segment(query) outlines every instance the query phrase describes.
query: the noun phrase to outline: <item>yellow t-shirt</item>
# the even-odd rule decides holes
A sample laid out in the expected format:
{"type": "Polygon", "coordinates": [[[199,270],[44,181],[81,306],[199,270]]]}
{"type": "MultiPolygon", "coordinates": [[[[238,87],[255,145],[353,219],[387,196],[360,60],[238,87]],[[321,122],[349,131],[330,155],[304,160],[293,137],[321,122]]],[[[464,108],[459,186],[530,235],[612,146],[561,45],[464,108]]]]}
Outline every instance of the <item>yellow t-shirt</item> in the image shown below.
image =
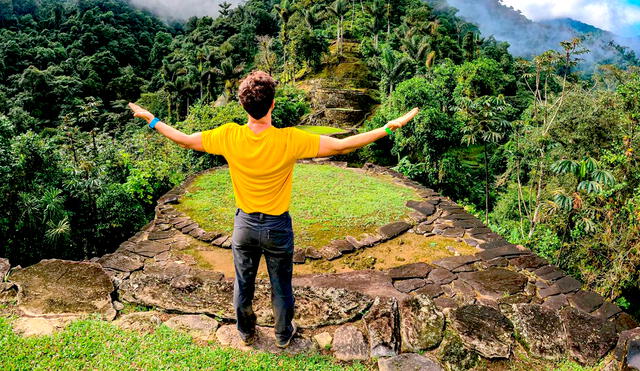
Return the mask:
{"type": "Polygon", "coordinates": [[[215,129],[202,132],[202,142],[205,151],[212,154],[223,155],[228,162],[233,186],[236,205],[246,213],[259,212],[272,215],[279,215],[289,210],[292,186],[293,169],[297,159],[315,157],[319,152],[320,136],[307,133],[295,128],[287,128],[279,129],[272,126],[257,135],[246,125],[239,125],[235,123],[227,123],[215,129]]]}

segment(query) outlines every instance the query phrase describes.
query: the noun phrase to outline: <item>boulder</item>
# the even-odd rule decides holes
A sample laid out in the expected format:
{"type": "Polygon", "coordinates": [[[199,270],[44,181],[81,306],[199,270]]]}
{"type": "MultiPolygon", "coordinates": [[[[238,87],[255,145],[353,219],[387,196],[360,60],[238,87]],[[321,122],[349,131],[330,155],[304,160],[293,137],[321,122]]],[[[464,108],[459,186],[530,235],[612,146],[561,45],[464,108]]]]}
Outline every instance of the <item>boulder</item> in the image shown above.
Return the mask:
{"type": "Polygon", "coordinates": [[[19,287],[17,298],[19,309],[28,316],[59,315],[69,315],[73,316],[94,313],[99,313],[104,319],[111,320],[117,315],[111,301],[111,294],[114,289],[112,281],[99,264],[88,262],[78,262],[53,259],[49,260],[43,260],[36,264],[14,272],[10,276],[10,280],[19,287]]]}
{"type": "Polygon", "coordinates": [[[493,267],[483,271],[459,273],[459,277],[468,283],[477,291],[481,294],[492,298],[495,300],[506,295],[512,295],[523,292],[528,281],[524,275],[506,269],[493,267]]]}
{"type": "Polygon", "coordinates": [[[319,349],[325,350],[329,350],[331,347],[333,337],[332,337],[330,333],[326,332],[322,332],[313,336],[313,339],[316,343],[318,345],[319,349]]]}
{"type": "Polygon", "coordinates": [[[419,212],[425,216],[430,216],[435,213],[435,207],[436,206],[431,203],[422,201],[407,201],[406,206],[415,210],[419,212]]]}
{"type": "Polygon", "coordinates": [[[342,361],[365,360],[369,359],[369,348],[365,342],[362,332],[352,325],[344,325],[335,330],[333,339],[332,348],[334,353],[334,357],[342,361]]]}
{"type": "Polygon", "coordinates": [[[513,324],[498,310],[488,306],[474,304],[461,307],[453,311],[453,316],[452,327],[456,330],[465,346],[476,351],[485,358],[509,358],[513,344],[513,324]]]}
{"type": "Polygon", "coordinates": [[[550,360],[559,360],[563,358],[565,354],[566,335],[560,318],[556,311],[544,307],[536,304],[515,304],[513,308],[512,322],[521,340],[533,356],[550,360]]]}
{"type": "Polygon", "coordinates": [[[219,327],[216,332],[216,336],[221,345],[234,348],[243,351],[254,351],[256,350],[264,352],[280,354],[297,354],[310,352],[313,345],[310,340],[295,335],[289,346],[284,349],[278,348],[275,344],[275,337],[273,328],[269,328],[260,326],[256,326],[257,338],[255,343],[250,346],[244,345],[237,330],[236,325],[224,325],[219,327]]]}
{"type": "Polygon", "coordinates": [[[433,267],[426,263],[422,262],[408,264],[392,268],[388,270],[388,275],[394,280],[402,279],[419,278],[425,278],[433,268],[433,267]]]}
{"type": "Polygon", "coordinates": [[[443,371],[443,368],[436,362],[419,354],[413,353],[406,353],[390,358],[382,358],[378,360],[378,366],[380,371],[443,371]]]}
{"type": "Polygon", "coordinates": [[[426,285],[426,280],[424,279],[414,278],[416,279],[399,280],[394,282],[394,287],[399,291],[404,293],[408,293],[416,290],[426,285]]]}
{"type": "Polygon", "coordinates": [[[610,322],[595,317],[571,307],[566,307],[559,313],[567,335],[567,343],[568,349],[573,358],[581,364],[590,365],[594,365],[603,357],[615,346],[617,339],[614,324],[610,322]]]}
{"type": "Polygon", "coordinates": [[[111,269],[124,272],[131,272],[142,268],[144,264],[143,259],[138,256],[131,254],[122,253],[116,252],[118,253],[108,254],[103,256],[96,261],[105,268],[111,269]]]}
{"type": "Polygon", "coordinates": [[[62,319],[41,318],[19,317],[12,324],[13,331],[18,334],[26,337],[33,336],[46,336],[51,335],[55,332],[64,328],[69,321],[62,319]]]}
{"type": "Polygon", "coordinates": [[[397,327],[398,319],[398,307],[397,300],[393,298],[384,298],[376,297],[372,306],[363,319],[368,332],[371,357],[387,357],[396,355],[398,353],[400,340],[399,331],[397,327]]]}
{"type": "Polygon", "coordinates": [[[390,223],[386,225],[379,228],[379,234],[384,238],[382,239],[388,240],[393,238],[407,231],[412,227],[411,224],[404,222],[393,222],[395,223],[390,223]]]}
{"type": "Polygon", "coordinates": [[[0,282],[4,280],[4,278],[8,273],[11,267],[9,260],[5,258],[0,258],[0,282]]]}
{"type": "MultiPolygon", "coordinates": [[[[229,320],[235,320],[235,311],[233,307],[233,282],[219,280],[218,276],[208,277],[201,275],[186,275],[175,277],[159,275],[149,275],[139,271],[133,273],[129,279],[124,281],[119,290],[120,297],[127,302],[156,307],[169,311],[206,314],[229,320]]],[[[300,328],[313,328],[321,326],[341,324],[350,321],[359,316],[371,305],[372,299],[359,293],[337,288],[295,287],[296,303],[296,322],[300,328]]],[[[274,324],[271,306],[271,295],[270,284],[258,280],[254,302],[258,324],[270,326],[274,324]]]]}
{"type": "Polygon", "coordinates": [[[400,320],[401,347],[403,352],[413,352],[432,349],[438,346],[442,340],[444,331],[445,321],[444,315],[439,311],[431,300],[427,295],[421,294],[401,301],[399,306],[400,320]]]}
{"type": "Polygon", "coordinates": [[[136,331],[143,333],[149,333],[154,332],[157,327],[162,323],[159,312],[153,311],[148,311],[144,312],[136,312],[123,315],[112,323],[124,330],[136,331]]]}
{"type": "Polygon", "coordinates": [[[171,318],[164,323],[166,326],[175,330],[187,333],[196,339],[204,341],[214,341],[216,338],[216,331],[219,325],[216,320],[206,315],[201,314],[199,315],[178,315],[171,318]]]}
{"type": "Polygon", "coordinates": [[[10,303],[16,301],[18,292],[18,287],[14,283],[10,282],[0,282],[0,303],[10,303]]]}
{"type": "Polygon", "coordinates": [[[631,340],[628,345],[628,349],[625,364],[626,367],[632,370],[640,370],[640,340],[631,340]]]}
{"type": "Polygon", "coordinates": [[[630,341],[636,340],[640,340],[640,327],[621,332],[619,335],[615,349],[615,356],[618,361],[624,361],[627,356],[628,350],[628,345],[630,341]]]}
{"type": "Polygon", "coordinates": [[[382,272],[373,270],[365,270],[361,271],[357,271],[332,274],[314,274],[294,277],[293,282],[294,286],[303,286],[327,288],[340,288],[360,293],[369,296],[374,297],[378,296],[383,297],[395,297],[399,299],[406,297],[407,295],[399,292],[395,289],[390,278],[382,272]]]}

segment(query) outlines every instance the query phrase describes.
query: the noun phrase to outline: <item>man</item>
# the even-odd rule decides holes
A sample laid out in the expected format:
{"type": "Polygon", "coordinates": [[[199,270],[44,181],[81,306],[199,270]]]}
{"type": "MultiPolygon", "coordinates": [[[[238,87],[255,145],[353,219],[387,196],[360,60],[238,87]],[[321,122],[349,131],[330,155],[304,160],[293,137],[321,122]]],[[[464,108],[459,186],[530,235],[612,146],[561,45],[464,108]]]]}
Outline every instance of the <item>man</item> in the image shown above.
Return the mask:
{"type": "Polygon", "coordinates": [[[381,128],[342,139],[313,135],[295,128],[278,129],[272,126],[272,113],[275,103],[276,81],[264,71],[254,71],[241,82],[238,93],[240,102],[248,114],[248,123],[242,126],[235,123],[227,123],[215,129],[187,135],[161,122],[150,113],[133,103],[128,104],[136,117],[145,119],[150,126],[182,147],[224,156],[229,165],[237,210],[235,215],[232,247],[235,269],[234,300],[239,334],[246,345],[252,344],[256,338],[256,317],[252,308],[256,278],[260,257],[264,254],[271,284],[273,314],[275,319],[276,346],[283,348],[288,346],[296,331],[295,325],[292,321],[294,314],[294,299],[292,287],[293,255],[293,236],[291,220],[288,212],[291,194],[293,169],[297,160],[303,158],[324,157],[351,152],[389,134],[409,122],[418,112],[417,108],[381,128]]]}

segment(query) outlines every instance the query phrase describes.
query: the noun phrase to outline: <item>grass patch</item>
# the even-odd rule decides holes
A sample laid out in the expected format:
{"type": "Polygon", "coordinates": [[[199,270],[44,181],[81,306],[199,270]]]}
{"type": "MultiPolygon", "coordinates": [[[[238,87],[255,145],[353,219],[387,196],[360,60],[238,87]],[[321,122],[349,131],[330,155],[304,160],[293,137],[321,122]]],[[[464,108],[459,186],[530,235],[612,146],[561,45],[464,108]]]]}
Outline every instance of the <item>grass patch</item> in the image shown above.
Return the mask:
{"type": "MultiPolygon", "coordinates": [[[[335,239],[350,235],[357,236],[364,232],[373,232],[377,227],[399,219],[409,211],[405,204],[407,200],[417,199],[418,195],[410,188],[395,184],[390,176],[375,176],[327,165],[306,165],[300,164],[295,167],[293,184],[292,201],[290,210],[293,220],[296,246],[300,248],[309,247],[320,247],[335,239]]],[[[228,169],[222,169],[202,176],[194,181],[176,207],[187,214],[206,230],[228,232],[232,231],[235,207],[231,182],[228,169]]]]}
{"type": "Polygon", "coordinates": [[[367,367],[359,363],[351,365],[338,364],[330,358],[314,354],[294,356],[277,355],[265,353],[247,353],[214,345],[208,346],[196,344],[190,337],[163,326],[159,327],[153,334],[140,334],[122,330],[107,322],[95,320],[85,320],[73,322],[62,331],[50,336],[24,338],[13,334],[9,319],[0,317],[0,368],[7,370],[70,370],[89,369],[112,370],[192,370],[196,369],[219,370],[366,370],[367,367]]]}
{"type": "Polygon", "coordinates": [[[323,135],[340,134],[345,132],[344,130],[339,128],[326,126],[317,126],[305,125],[295,126],[299,129],[312,134],[323,135]]]}

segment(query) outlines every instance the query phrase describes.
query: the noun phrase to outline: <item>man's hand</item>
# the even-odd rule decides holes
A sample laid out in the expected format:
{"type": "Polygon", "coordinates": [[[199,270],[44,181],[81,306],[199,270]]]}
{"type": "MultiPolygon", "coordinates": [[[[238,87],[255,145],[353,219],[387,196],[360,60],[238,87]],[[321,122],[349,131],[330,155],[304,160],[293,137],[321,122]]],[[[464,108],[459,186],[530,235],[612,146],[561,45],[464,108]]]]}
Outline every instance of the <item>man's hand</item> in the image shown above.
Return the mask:
{"type": "Polygon", "coordinates": [[[154,119],[154,115],[145,109],[133,103],[129,103],[128,105],[130,109],[134,112],[134,117],[139,118],[146,120],[148,124],[149,123],[154,119]]]}
{"type": "Polygon", "coordinates": [[[418,108],[415,108],[408,112],[404,115],[400,117],[388,122],[385,126],[386,128],[390,128],[391,130],[395,130],[400,128],[404,126],[415,117],[419,110],[418,108]]]}

